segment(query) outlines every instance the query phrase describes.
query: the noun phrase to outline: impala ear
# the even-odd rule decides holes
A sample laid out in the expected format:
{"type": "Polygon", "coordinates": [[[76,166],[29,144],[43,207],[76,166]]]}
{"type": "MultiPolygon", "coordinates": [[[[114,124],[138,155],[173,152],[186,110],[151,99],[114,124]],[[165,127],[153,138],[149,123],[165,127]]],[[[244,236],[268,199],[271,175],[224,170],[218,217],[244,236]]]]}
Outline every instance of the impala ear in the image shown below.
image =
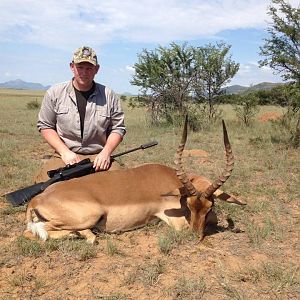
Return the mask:
{"type": "Polygon", "coordinates": [[[220,190],[218,190],[214,192],[214,197],[223,201],[230,203],[232,203],[240,205],[246,205],[246,203],[236,198],[235,197],[220,190]]]}

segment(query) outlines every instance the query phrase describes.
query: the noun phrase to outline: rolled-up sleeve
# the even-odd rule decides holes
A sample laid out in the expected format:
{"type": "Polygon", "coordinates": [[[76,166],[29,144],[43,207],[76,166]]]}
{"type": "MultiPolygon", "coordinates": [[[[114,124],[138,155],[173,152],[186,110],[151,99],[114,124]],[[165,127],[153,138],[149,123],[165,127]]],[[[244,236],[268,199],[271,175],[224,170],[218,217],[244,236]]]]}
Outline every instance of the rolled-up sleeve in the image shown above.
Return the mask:
{"type": "Polygon", "coordinates": [[[113,93],[112,98],[113,96],[113,102],[112,100],[113,106],[112,104],[111,119],[111,125],[110,132],[114,132],[117,133],[123,137],[126,133],[126,129],[124,121],[124,113],[122,109],[120,100],[118,96],[113,93]]]}
{"type": "Polygon", "coordinates": [[[43,129],[56,129],[56,113],[54,107],[54,100],[52,96],[51,95],[51,91],[48,90],[45,94],[42,103],[40,111],[38,115],[37,127],[40,132],[43,129]]]}

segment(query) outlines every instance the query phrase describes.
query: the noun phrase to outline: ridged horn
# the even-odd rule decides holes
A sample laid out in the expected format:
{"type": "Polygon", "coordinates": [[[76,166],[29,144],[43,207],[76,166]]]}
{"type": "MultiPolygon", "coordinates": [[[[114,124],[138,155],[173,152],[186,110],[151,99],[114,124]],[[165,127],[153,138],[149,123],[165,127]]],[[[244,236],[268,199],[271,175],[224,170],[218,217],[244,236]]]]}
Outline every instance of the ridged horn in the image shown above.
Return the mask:
{"type": "Polygon", "coordinates": [[[185,120],[184,127],[182,135],[181,142],[178,147],[175,157],[174,163],[175,163],[176,174],[178,178],[186,189],[187,189],[190,195],[191,196],[195,196],[199,194],[191,182],[188,178],[182,164],[182,154],[186,143],[187,137],[187,133],[188,117],[186,114],[185,120]]]}
{"type": "Polygon", "coordinates": [[[224,120],[222,120],[223,129],[224,143],[226,155],[226,166],[224,170],[217,180],[212,183],[206,190],[204,193],[204,197],[208,198],[218,189],[223,185],[230,176],[233,170],[234,164],[234,158],[229,140],[226,127],[224,120]]]}

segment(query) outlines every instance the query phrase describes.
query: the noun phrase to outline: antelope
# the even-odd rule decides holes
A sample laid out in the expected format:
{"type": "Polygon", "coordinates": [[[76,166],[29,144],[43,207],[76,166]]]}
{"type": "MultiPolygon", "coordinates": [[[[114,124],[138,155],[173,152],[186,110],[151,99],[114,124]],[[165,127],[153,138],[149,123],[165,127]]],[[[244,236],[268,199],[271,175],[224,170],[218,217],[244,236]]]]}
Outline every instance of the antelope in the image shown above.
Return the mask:
{"type": "Polygon", "coordinates": [[[82,177],[56,183],[50,186],[41,194],[36,196],[29,202],[26,212],[27,229],[25,230],[24,235],[31,238],[37,237],[43,240],[50,238],[60,238],[68,236],[83,236],[88,243],[94,243],[96,238],[92,230],[103,231],[111,233],[128,231],[144,226],[152,220],[158,218],[165,222],[176,230],[181,230],[188,227],[197,232],[201,241],[204,236],[205,225],[210,222],[217,222],[212,210],[216,197],[229,203],[244,204],[234,197],[220,190],[220,188],[230,176],[233,170],[234,160],[224,121],[222,121],[226,159],[226,166],[219,178],[212,182],[205,177],[186,173],[182,161],[182,155],[187,139],[187,120],[186,118],[181,140],[175,155],[175,168],[159,164],[143,164],[137,167],[106,172],[98,172],[82,177]]]}

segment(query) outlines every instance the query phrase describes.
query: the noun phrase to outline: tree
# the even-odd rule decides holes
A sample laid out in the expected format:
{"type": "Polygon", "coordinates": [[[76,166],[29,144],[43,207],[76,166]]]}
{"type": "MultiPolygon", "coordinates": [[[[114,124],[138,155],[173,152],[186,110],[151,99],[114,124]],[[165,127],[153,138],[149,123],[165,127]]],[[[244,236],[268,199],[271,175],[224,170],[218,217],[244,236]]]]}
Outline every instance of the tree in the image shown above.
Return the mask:
{"type": "Polygon", "coordinates": [[[261,66],[269,66],[276,71],[279,72],[284,80],[292,80],[293,82],[286,86],[287,112],[283,115],[282,119],[277,122],[279,126],[286,131],[281,135],[285,136],[289,136],[289,143],[295,147],[300,147],[300,71],[300,8],[292,7],[290,4],[283,0],[272,0],[270,5],[268,14],[272,17],[273,22],[268,30],[271,38],[265,39],[265,45],[260,48],[260,55],[267,57],[259,62],[261,66]]]}
{"type": "Polygon", "coordinates": [[[239,64],[233,61],[229,53],[231,46],[227,45],[221,41],[215,45],[209,44],[203,47],[198,47],[195,51],[195,55],[197,66],[198,77],[195,86],[195,90],[197,97],[203,100],[209,104],[209,119],[214,118],[215,112],[214,106],[217,102],[219,96],[223,94],[222,87],[228,83],[235,75],[239,69],[239,64]]]}
{"type": "Polygon", "coordinates": [[[289,102],[284,113],[280,119],[276,120],[273,124],[275,128],[275,132],[273,135],[273,139],[275,136],[275,140],[284,142],[289,146],[296,148],[300,147],[300,91],[298,86],[294,82],[289,84],[285,85],[282,91],[283,97],[289,102]]]}
{"type": "Polygon", "coordinates": [[[258,113],[259,109],[258,105],[259,99],[256,95],[256,94],[252,92],[249,93],[244,93],[240,95],[238,95],[238,99],[234,105],[234,109],[239,120],[246,126],[250,126],[256,114],[258,113]]]}
{"type": "Polygon", "coordinates": [[[139,102],[147,106],[151,113],[152,121],[158,121],[161,116],[168,118],[169,112],[176,110],[181,112],[185,112],[185,105],[184,104],[187,100],[192,88],[192,84],[196,75],[193,63],[193,53],[192,48],[184,44],[181,46],[175,43],[172,43],[170,48],[166,48],[161,46],[153,51],[149,51],[145,49],[138,56],[138,63],[134,64],[135,74],[131,83],[132,84],[140,87],[141,97],[139,97],[139,102]]]}
{"type": "Polygon", "coordinates": [[[265,39],[265,44],[260,49],[260,55],[267,57],[264,59],[259,61],[260,66],[269,66],[280,74],[284,80],[295,80],[300,88],[300,8],[294,8],[284,0],[272,0],[268,13],[272,17],[273,22],[268,29],[270,37],[265,39]]]}
{"type": "Polygon", "coordinates": [[[213,106],[217,100],[216,96],[221,94],[221,89],[237,72],[239,65],[233,62],[228,55],[230,47],[221,42],[215,46],[210,44],[206,46],[198,48],[186,45],[186,43],[181,46],[172,42],[169,48],[163,47],[159,47],[153,51],[149,51],[145,49],[138,56],[138,63],[134,64],[135,70],[131,84],[135,85],[140,87],[141,96],[136,99],[141,104],[148,107],[152,117],[152,121],[156,122],[162,117],[170,121],[172,116],[177,113],[183,114],[188,110],[192,99],[195,96],[209,103],[209,120],[214,114],[213,106]]]}

